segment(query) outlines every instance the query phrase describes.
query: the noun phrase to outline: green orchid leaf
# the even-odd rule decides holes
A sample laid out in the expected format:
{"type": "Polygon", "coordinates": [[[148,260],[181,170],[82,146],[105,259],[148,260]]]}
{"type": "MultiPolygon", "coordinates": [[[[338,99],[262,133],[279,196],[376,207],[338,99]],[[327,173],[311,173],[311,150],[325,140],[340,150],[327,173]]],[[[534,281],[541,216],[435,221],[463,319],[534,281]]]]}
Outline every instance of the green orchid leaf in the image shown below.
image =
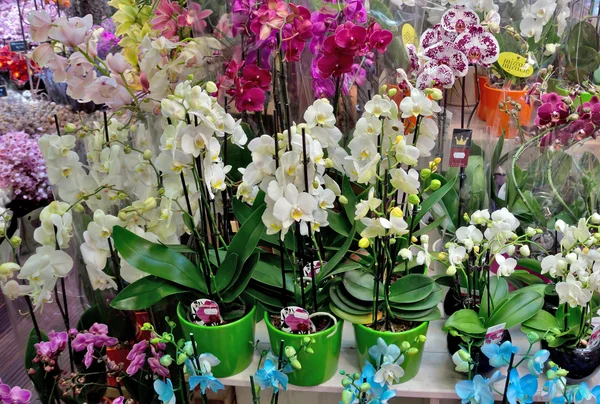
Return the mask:
{"type": "Polygon", "coordinates": [[[456,330],[461,333],[464,333],[469,335],[485,337],[485,333],[487,332],[487,328],[481,322],[478,315],[475,311],[468,309],[461,309],[451,315],[446,321],[442,330],[447,332],[452,329],[456,330]]]}
{"type": "Polygon", "coordinates": [[[556,329],[560,330],[562,328],[555,317],[551,314],[545,310],[541,310],[536,313],[529,319],[523,322],[521,329],[527,328],[533,330],[541,336],[543,335],[551,330],[556,329]]]}
{"type": "MultiPolygon", "coordinates": [[[[356,299],[369,302],[373,301],[374,297],[374,285],[375,279],[373,275],[368,273],[356,270],[356,271],[345,272],[343,276],[343,284],[346,290],[356,299]]],[[[383,285],[380,281],[380,294],[383,290],[383,285]]]]}
{"type": "MultiPolygon", "coordinates": [[[[282,279],[280,257],[270,254],[261,254],[261,258],[256,267],[253,277],[253,282],[257,282],[268,287],[270,287],[281,290],[282,286],[282,279]]],[[[284,267],[286,270],[285,282],[286,280],[286,289],[293,292],[294,288],[293,279],[287,271],[291,271],[291,266],[288,260],[284,260],[284,267]]]]}
{"type": "Polygon", "coordinates": [[[358,315],[358,316],[371,313],[373,309],[366,307],[362,309],[358,309],[354,307],[349,305],[342,299],[338,293],[338,285],[332,285],[330,288],[330,296],[331,302],[341,310],[351,315],[358,315]]]}
{"type": "Polygon", "coordinates": [[[329,223],[329,227],[339,234],[345,237],[348,237],[352,227],[351,223],[341,214],[335,212],[331,210],[328,210],[327,220],[329,223]]]}
{"type": "Polygon", "coordinates": [[[392,306],[392,312],[394,316],[403,320],[408,321],[420,322],[437,320],[442,316],[438,307],[434,307],[430,309],[426,310],[418,311],[408,311],[400,310],[392,306]]]}
{"type": "Polygon", "coordinates": [[[260,240],[265,230],[265,226],[262,222],[262,215],[266,208],[266,205],[262,205],[254,210],[253,212],[242,225],[240,229],[233,238],[227,249],[226,260],[230,255],[235,254],[238,256],[236,268],[238,273],[240,272],[246,261],[253,253],[257,247],[260,240]]]}
{"type": "Polygon", "coordinates": [[[436,285],[433,279],[423,274],[409,274],[399,279],[390,285],[389,294],[389,301],[396,303],[412,303],[420,301],[424,299],[431,294],[436,285]]]}
{"type": "Polygon", "coordinates": [[[423,227],[420,228],[420,229],[413,233],[413,236],[418,237],[431,231],[439,228],[441,224],[445,222],[447,220],[448,216],[444,213],[443,215],[437,218],[437,219],[423,227]]]}
{"type": "Polygon", "coordinates": [[[479,312],[482,318],[487,319],[494,308],[498,306],[508,295],[508,284],[505,279],[495,276],[491,276],[489,286],[489,300],[488,297],[488,288],[485,289],[481,300],[481,304],[479,312]],[[488,299],[491,306],[492,307],[488,307],[488,299]]]}
{"type": "Polygon", "coordinates": [[[225,289],[222,296],[225,303],[229,303],[232,302],[240,296],[244,291],[251,279],[258,262],[260,258],[260,253],[252,253],[245,261],[242,267],[238,277],[234,283],[230,284],[227,289],[225,289]]]}
{"type": "Polygon", "coordinates": [[[319,283],[326,277],[330,275],[336,268],[340,262],[344,259],[354,239],[354,235],[356,234],[358,222],[354,222],[349,234],[344,243],[336,252],[333,257],[330,258],[321,269],[318,274],[316,278],[316,282],[319,283]]]}
{"type": "Polygon", "coordinates": [[[412,221],[412,227],[416,231],[421,220],[425,215],[432,207],[433,205],[438,203],[453,187],[456,180],[457,179],[453,179],[442,186],[424,199],[419,211],[412,221]]]}
{"type": "Polygon", "coordinates": [[[215,285],[218,292],[225,290],[229,286],[235,283],[235,282],[239,277],[239,271],[237,271],[237,265],[238,255],[234,253],[227,255],[219,267],[215,276],[215,285]]]}
{"type": "Polygon", "coordinates": [[[422,299],[416,302],[412,303],[396,303],[390,300],[390,305],[394,308],[405,311],[418,311],[429,310],[436,306],[443,300],[445,293],[444,289],[438,285],[439,284],[434,283],[434,287],[432,291],[429,295],[422,299]]]}
{"type": "Polygon", "coordinates": [[[362,269],[363,267],[364,266],[359,263],[354,261],[348,261],[338,265],[336,269],[332,272],[328,274],[329,278],[349,271],[358,270],[362,269]]]}
{"type": "Polygon", "coordinates": [[[330,303],[329,307],[332,313],[339,318],[354,324],[369,324],[373,322],[373,317],[372,313],[363,315],[352,315],[345,312],[336,306],[332,303],[330,303]]]}
{"type": "Polygon", "coordinates": [[[543,295],[532,290],[528,290],[520,293],[514,293],[512,297],[508,297],[496,307],[494,308],[486,322],[486,326],[489,327],[500,324],[505,323],[505,328],[509,329],[526,321],[538,312],[543,306],[544,302],[543,295]]]}
{"type": "Polygon", "coordinates": [[[154,276],[148,276],[136,281],[125,288],[111,301],[110,306],[119,310],[143,310],[148,308],[169,296],[185,293],[191,290],[183,288],[172,282],[167,282],[163,279],[158,278],[154,276]]]}
{"type": "Polygon", "coordinates": [[[372,311],[374,302],[372,300],[368,302],[366,301],[360,300],[352,296],[345,288],[343,282],[338,281],[332,286],[336,286],[334,290],[340,300],[346,305],[355,310],[362,311],[372,311]]]}
{"type": "Polygon", "coordinates": [[[119,226],[115,226],[113,230],[113,235],[115,246],[124,259],[135,268],[139,268],[144,272],[189,288],[196,290],[205,295],[208,293],[207,286],[200,270],[183,255],[169,248],[159,244],[153,243],[119,226]]]}

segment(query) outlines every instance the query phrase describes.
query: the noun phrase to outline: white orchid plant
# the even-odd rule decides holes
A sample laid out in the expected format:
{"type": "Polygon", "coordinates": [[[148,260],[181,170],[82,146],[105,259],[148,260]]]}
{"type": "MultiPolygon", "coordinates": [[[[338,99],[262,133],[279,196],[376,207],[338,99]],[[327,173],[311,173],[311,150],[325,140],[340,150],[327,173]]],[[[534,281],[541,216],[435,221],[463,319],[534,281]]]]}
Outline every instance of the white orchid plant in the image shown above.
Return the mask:
{"type": "Polygon", "coordinates": [[[592,318],[598,316],[598,292],[600,292],[600,253],[597,248],[600,243],[600,235],[598,231],[600,224],[600,214],[594,213],[589,217],[579,219],[576,225],[567,225],[563,220],[557,220],[555,225],[556,233],[555,251],[548,253],[541,261],[539,269],[542,275],[552,280],[551,294],[558,297],[558,304],[549,307],[541,311],[528,321],[523,323],[522,327],[524,331],[534,330],[545,339],[550,347],[587,347],[592,333],[592,318]]]}

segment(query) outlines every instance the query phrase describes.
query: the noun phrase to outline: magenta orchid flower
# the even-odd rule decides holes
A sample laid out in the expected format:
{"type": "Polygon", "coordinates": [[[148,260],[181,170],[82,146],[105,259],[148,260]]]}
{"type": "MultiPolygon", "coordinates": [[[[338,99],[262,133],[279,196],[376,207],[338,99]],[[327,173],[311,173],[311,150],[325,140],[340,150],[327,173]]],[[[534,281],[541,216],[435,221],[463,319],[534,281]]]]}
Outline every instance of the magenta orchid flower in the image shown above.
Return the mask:
{"type": "Polygon", "coordinates": [[[442,88],[449,89],[454,85],[455,77],[453,70],[450,66],[438,63],[434,61],[427,62],[417,77],[416,86],[418,89],[423,90],[427,88],[442,88]]]}
{"type": "Polygon", "coordinates": [[[465,77],[468,71],[468,61],[467,57],[454,43],[448,42],[444,42],[431,46],[424,51],[424,56],[438,64],[443,64],[448,66],[452,69],[453,73],[456,77],[465,77]]]}
{"type": "Polygon", "coordinates": [[[236,99],[236,108],[240,111],[245,111],[258,112],[262,111],[264,107],[264,103],[266,99],[265,92],[259,88],[254,85],[255,84],[250,82],[243,85],[243,86],[238,93],[236,99]]]}
{"type": "Polygon", "coordinates": [[[444,41],[450,42],[454,42],[454,41],[458,35],[455,31],[448,31],[442,28],[441,24],[437,24],[432,28],[430,28],[424,31],[420,38],[420,45],[421,49],[425,49],[444,41]]]}
{"type": "Polygon", "coordinates": [[[486,68],[490,66],[497,61],[500,53],[500,48],[498,42],[495,37],[480,26],[471,26],[468,30],[468,32],[464,32],[459,35],[455,42],[459,50],[466,54],[470,64],[476,64],[486,68]]]}
{"type": "Polygon", "coordinates": [[[178,3],[167,0],[161,0],[158,5],[155,12],[156,16],[150,22],[150,24],[154,30],[161,32],[161,34],[169,39],[173,39],[177,33],[178,25],[177,17],[180,13],[181,9],[178,3]]]}
{"type": "Polygon", "coordinates": [[[535,125],[539,127],[548,126],[562,125],[566,123],[568,117],[571,113],[570,108],[564,103],[559,95],[555,93],[547,93],[542,95],[542,105],[538,108],[537,115],[535,119],[535,125]]]}
{"type": "Polygon", "coordinates": [[[2,403],[9,404],[29,404],[31,399],[32,394],[29,390],[23,389],[17,386],[12,387],[12,389],[7,385],[2,383],[0,379],[0,398],[2,401],[2,403]]]}
{"type": "Polygon", "coordinates": [[[382,30],[380,29],[373,32],[370,37],[369,40],[371,47],[381,54],[385,53],[389,44],[390,44],[393,39],[393,34],[387,30],[382,30]]]}
{"type": "Polygon", "coordinates": [[[455,7],[445,12],[441,20],[441,25],[444,30],[460,34],[468,30],[472,26],[480,24],[480,20],[477,14],[473,11],[468,9],[464,6],[455,6],[455,7]]]}

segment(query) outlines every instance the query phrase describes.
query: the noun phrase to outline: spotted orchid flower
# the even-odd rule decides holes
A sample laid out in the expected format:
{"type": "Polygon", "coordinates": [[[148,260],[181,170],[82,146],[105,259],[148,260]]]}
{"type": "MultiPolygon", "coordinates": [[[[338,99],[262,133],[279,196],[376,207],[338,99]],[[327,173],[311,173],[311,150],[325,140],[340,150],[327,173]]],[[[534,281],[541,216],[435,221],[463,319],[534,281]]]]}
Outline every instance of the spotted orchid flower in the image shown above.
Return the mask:
{"type": "Polygon", "coordinates": [[[448,42],[453,42],[459,34],[455,31],[449,31],[443,28],[442,28],[441,24],[437,24],[432,28],[430,28],[424,31],[420,38],[420,46],[422,50],[426,49],[441,42],[447,41],[448,42]]]}
{"type": "Polygon", "coordinates": [[[455,42],[459,50],[461,50],[467,57],[470,64],[476,64],[486,68],[498,60],[500,50],[498,42],[495,37],[480,26],[473,26],[458,36],[455,42]]]}
{"type": "Polygon", "coordinates": [[[477,14],[473,11],[468,9],[464,6],[455,6],[455,7],[445,12],[441,20],[441,27],[448,31],[460,34],[468,30],[472,26],[480,24],[480,20],[477,14]]]}
{"type": "Polygon", "coordinates": [[[424,51],[424,56],[429,59],[434,61],[438,64],[447,65],[452,69],[454,76],[459,77],[465,77],[468,71],[468,64],[469,64],[467,56],[454,43],[445,41],[432,46],[428,48],[424,51]]]}
{"type": "Polygon", "coordinates": [[[417,77],[416,85],[420,90],[424,90],[427,88],[444,88],[449,89],[454,85],[455,77],[453,70],[450,66],[433,61],[429,61],[425,65],[423,69],[417,77]]]}

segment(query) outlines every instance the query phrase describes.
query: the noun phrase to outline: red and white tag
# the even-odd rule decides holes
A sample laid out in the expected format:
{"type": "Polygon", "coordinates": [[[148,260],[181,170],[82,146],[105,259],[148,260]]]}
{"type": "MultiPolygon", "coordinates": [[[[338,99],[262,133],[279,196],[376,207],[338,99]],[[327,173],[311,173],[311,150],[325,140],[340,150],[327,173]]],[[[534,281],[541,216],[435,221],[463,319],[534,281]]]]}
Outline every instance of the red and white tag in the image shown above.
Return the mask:
{"type": "Polygon", "coordinates": [[[504,329],[505,331],[505,323],[503,323],[488,328],[487,332],[486,333],[485,340],[484,344],[497,344],[502,340],[504,329]]]}
{"type": "Polygon", "coordinates": [[[593,347],[597,346],[600,342],[600,325],[596,325],[598,326],[595,326],[589,339],[588,346],[589,347],[593,347]]]}
{"type": "Polygon", "coordinates": [[[312,269],[310,263],[305,266],[304,265],[303,271],[304,277],[312,278],[312,273],[313,269],[314,271],[315,278],[318,273],[319,273],[321,266],[321,262],[319,261],[313,261],[312,265],[312,269]]]}
{"type": "Polygon", "coordinates": [[[315,327],[311,321],[308,311],[300,307],[294,306],[288,306],[290,307],[283,308],[280,313],[281,319],[285,325],[288,330],[295,334],[307,334],[315,331],[315,327]]]}
{"type": "Polygon", "coordinates": [[[223,322],[220,312],[219,307],[217,303],[211,300],[207,299],[199,299],[191,304],[191,310],[196,324],[203,325],[209,325],[207,326],[218,325],[223,322]]]}

